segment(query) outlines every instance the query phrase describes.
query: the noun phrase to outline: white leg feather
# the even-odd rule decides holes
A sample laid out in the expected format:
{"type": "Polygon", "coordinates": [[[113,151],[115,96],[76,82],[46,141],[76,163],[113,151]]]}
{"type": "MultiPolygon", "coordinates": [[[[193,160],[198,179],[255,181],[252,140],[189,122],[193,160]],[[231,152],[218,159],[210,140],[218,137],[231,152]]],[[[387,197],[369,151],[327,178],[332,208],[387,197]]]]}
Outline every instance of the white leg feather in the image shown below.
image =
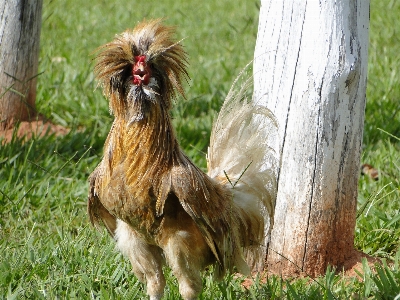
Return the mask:
{"type": "Polygon", "coordinates": [[[147,285],[147,293],[152,300],[157,300],[162,298],[165,286],[165,280],[162,268],[164,261],[162,254],[162,250],[156,246],[147,244],[128,224],[120,220],[117,220],[117,225],[115,237],[117,241],[117,246],[123,255],[127,256],[131,262],[134,274],[138,277],[139,280],[147,285]]]}

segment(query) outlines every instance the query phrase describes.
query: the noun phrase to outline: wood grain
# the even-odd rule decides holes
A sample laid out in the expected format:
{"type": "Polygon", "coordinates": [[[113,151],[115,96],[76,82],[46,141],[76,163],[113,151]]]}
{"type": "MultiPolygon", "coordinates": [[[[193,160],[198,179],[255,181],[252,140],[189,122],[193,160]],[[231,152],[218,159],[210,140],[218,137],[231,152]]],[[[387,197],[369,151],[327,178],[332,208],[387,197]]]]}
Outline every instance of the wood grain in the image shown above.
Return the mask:
{"type": "Polygon", "coordinates": [[[281,164],[274,224],[267,259],[269,269],[280,274],[291,274],[303,272],[313,275],[324,273],[328,264],[341,268],[353,250],[353,245],[357,198],[357,190],[364,117],[367,68],[369,1],[359,0],[287,2],[264,0],[261,7],[254,65],[255,89],[254,95],[256,102],[266,105],[277,117],[280,127],[281,164]]]}

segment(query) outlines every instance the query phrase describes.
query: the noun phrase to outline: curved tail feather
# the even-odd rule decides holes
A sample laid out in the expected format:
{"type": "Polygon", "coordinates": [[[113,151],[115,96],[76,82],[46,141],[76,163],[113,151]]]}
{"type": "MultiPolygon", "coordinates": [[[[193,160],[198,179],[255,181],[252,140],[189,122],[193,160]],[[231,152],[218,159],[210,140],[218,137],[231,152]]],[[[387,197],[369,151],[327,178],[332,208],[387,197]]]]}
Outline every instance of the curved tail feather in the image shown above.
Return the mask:
{"type": "Polygon", "coordinates": [[[217,119],[213,127],[207,159],[208,163],[208,175],[223,184],[232,189],[234,205],[247,216],[251,233],[243,236],[243,246],[246,260],[250,267],[258,270],[262,269],[265,257],[268,240],[273,224],[275,202],[277,190],[277,176],[279,164],[277,143],[278,127],[277,120],[269,109],[260,105],[255,105],[251,95],[252,90],[253,76],[247,76],[246,68],[239,75],[233,84],[229,93],[225,100],[217,119]],[[251,237],[256,240],[246,241],[246,237],[251,237]],[[241,80],[244,84],[238,84],[241,80]]]}

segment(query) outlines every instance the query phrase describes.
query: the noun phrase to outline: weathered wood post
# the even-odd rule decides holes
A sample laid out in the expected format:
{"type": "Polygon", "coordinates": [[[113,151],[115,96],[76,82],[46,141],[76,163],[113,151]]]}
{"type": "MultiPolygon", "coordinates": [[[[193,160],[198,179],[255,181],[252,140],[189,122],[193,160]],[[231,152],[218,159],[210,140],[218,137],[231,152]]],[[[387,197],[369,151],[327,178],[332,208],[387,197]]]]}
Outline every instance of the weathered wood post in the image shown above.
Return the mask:
{"type": "Polygon", "coordinates": [[[313,276],[324,273],[328,264],[341,268],[354,252],[354,231],[356,219],[357,187],[362,139],[366,90],[369,13],[369,0],[279,1],[261,0],[261,6],[254,64],[254,95],[258,102],[268,106],[275,114],[280,124],[281,163],[274,225],[268,250],[267,267],[270,271],[284,275],[305,272],[313,276]]]}
{"type": "Polygon", "coordinates": [[[35,116],[36,82],[36,77],[38,70],[38,66],[39,46],[41,23],[42,0],[15,0],[11,1],[0,1],[0,128],[7,128],[17,121],[28,120],[35,116]]]}

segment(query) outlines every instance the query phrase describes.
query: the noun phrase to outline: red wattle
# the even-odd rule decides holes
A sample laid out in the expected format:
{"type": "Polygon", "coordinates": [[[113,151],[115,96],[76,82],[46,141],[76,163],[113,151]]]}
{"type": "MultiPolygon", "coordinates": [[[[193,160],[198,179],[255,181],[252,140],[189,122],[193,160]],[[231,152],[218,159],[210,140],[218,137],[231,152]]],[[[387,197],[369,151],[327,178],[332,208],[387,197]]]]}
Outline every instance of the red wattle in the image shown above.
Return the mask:
{"type": "Polygon", "coordinates": [[[132,70],[133,80],[133,84],[138,85],[144,84],[145,85],[149,84],[151,75],[151,70],[149,66],[147,64],[145,60],[146,60],[146,56],[142,55],[138,56],[135,56],[134,59],[135,59],[135,63],[132,70]]]}

